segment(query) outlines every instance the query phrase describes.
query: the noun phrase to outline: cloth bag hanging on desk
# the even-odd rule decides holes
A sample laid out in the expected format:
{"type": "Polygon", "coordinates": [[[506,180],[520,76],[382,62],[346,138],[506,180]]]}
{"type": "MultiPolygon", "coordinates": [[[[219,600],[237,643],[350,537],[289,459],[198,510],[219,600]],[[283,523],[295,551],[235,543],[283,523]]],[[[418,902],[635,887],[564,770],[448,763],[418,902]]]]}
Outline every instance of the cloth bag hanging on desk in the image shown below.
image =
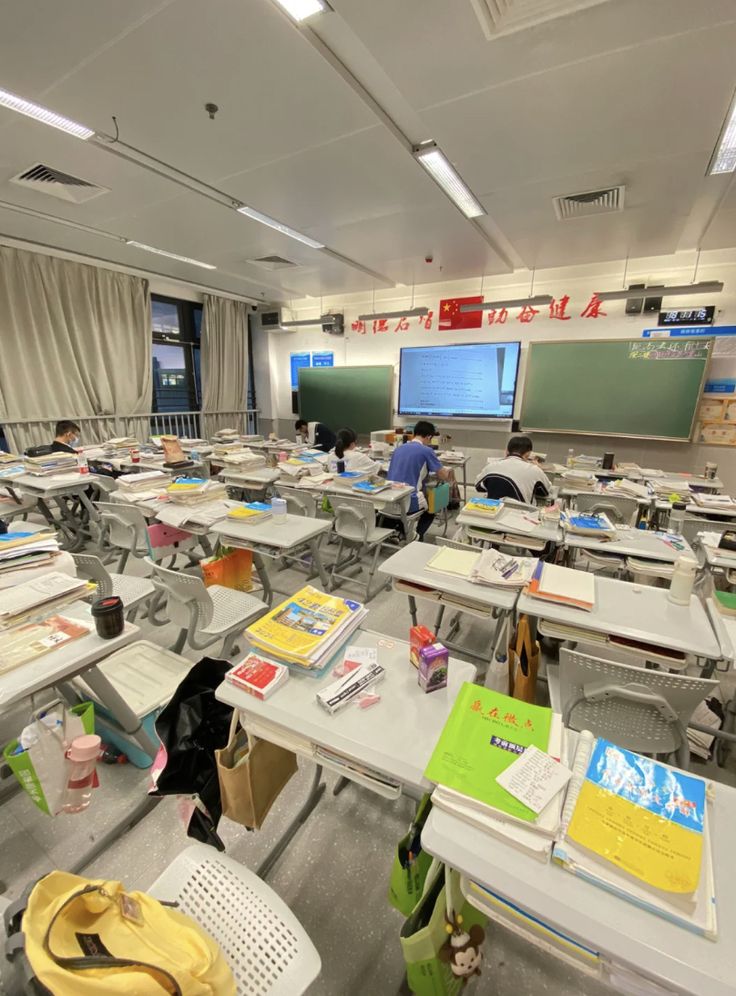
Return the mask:
{"type": "Polygon", "coordinates": [[[392,906],[405,916],[409,916],[423,893],[426,877],[432,862],[432,857],[421,848],[421,834],[432,807],[430,796],[426,793],[421,800],[408,831],[398,843],[392,867],[389,885],[389,900],[392,906]]]}
{"type": "MultiPolygon", "coordinates": [[[[458,996],[466,980],[455,972],[446,954],[448,938],[448,902],[446,888],[446,876],[451,877],[453,896],[460,896],[459,875],[436,862],[428,874],[424,893],[402,927],[400,938],[405,964],[409,989],[417,996],[458,996]]],[[[467,902],[462,899],[459,911],[455,911],[454,917],[460,916],[463,930],[473,937],[485,923],[487,918],[467,902]]]]}
{"type": "Polygon", "coordinates": [[[533,639],[528,617],[522,614],[518,621],[516,631],[509,646],[509,695],[513,697],[529,703],[536,703],[536,688],[539,660],[539,643],[533,639]]]}
{"type": "Polygon", "coordinates": [[[286,784],[298,769],[296,754],[285,748],[252,736],[239,724],[239,711],[234,709],[226,746],[215,752],[223,815],[232,820],[250,829],[259,829],[275,801],[286,784]]]}
{"type": "Polygon", "coordinates": [[[36,742],[26,749],[18,752],[21,745],[16,738],[3,748],[3,757],[22,787],[28,794],[39,809],[47,815],[53,816],[61,812],[68,780],[69,766],[65,755],[68,747],[76,737],[94,733],[94,707],[92,702],[86,702],[70,708],[59,699],[32,713],[30,726],[36,733],[36,742]],[[57,717],[58,722],[51,726],[43,718],[57,717]]]}
{"type": "Polygon", "coordinates": [[[180,996],[235,996],[236,988],[232,973],[217,943],[190,917],[161,903],[142,892],[126,892],[118,881],[93,880],[61,871],[53,871],[35,883],[23,899],[8,910],[7,921],[9,959],[24,978],[23,992],[42,992],[62,996],[133,996],[157,996],[166,992],[180,996]]]}
{"type": "Polygon", "coordinates": [[[177,795],[194,798],[188,807],[182,807],[188,836],[224,851],[224,845],[216,832],[222,812],[222,807],[215,752],[226,744],[233,711],[232,707],[215,699],[215,690],[222,682],[231,665],[227,661],[204,658],[193,666],[179,685],[171,699],[156,719],[155,727],[162,744],[151,768],[152,787],[148,793],[155,796],[177,795]]]}

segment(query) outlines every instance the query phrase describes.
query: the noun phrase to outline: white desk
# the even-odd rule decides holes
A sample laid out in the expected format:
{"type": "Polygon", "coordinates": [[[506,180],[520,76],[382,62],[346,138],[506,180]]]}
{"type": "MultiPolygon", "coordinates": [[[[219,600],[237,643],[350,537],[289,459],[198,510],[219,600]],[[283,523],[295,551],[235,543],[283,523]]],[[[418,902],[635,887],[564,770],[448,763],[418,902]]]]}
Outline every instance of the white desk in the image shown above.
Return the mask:
{"type": "Polygon", "coordinates": [[[424,771],[462,682],[474,680],[475,668],[470,664],[450,658],[451,686],[426,694],[417,685],[417,672],[410,663],[408,643],[366,630],[359,630],[349,638],[348,645],[379,646],[379,661],[386,669],[385,677],[375,688],[382,702],[363,711],[354,703],[331,716],[316,701],[315,692],[336,679],[329,673],[320,679],[292,673],[285,684],[264,703],[226,681],[217,688],[216,697],[240,710],[246,726],[256,735],[296,751],[301,756],[316,762],[317,768],[309,795],[291,825],[258,870],[258,875],[265,876],[319,800],[325,788],[321,781],[322,765],[384,797],[396,798],[405,790],[418,797],[433,787],[424,777],[424,771]],[[353,770],[317,753],[320,748],[356,765],[353,770]]]}
{"type": "Polygon", "coordinates": [[[88,489],[94,486],[98,476],[90,473],[84,474],[73,471],[57,475],[40,475],[24,474],[12,481],[12,489],[36,498],[37,507],[49,524],[61,530],[65,537],[71,551],[82,549],[86,540],[85,527],[89,519],[97,520],[98,514],[87,493],[88,489]],[[78,500],[87,515],[87,520],[72,512],[71,503],[78,500]],[[54,516],[51,507],[52,502],[60,512],[60,519],[54,516]]]}
{"type": "Polygon", "coordinates": [[[563,543],[564,548],[569,551],[580,549],[625,557],[632,557],[670,564],[674,564],[679,556],[695,557],[691,547],[682,536],[677,540],[685,547],[680,551],[667,544],[658,532],[632,528],[616,528],[617,535],[615,539],[606,540],[591,536],[586,536],[565,532],[563,543]]]}
{"type": "Polygon", "coordinates": [[[670,481],[684,485],[691,485],[704,491],[719,492],[723,490],[724,484],[719,478],[707,478],[701,475],[695,475],[687,473],[675,473],[665,472],[656,475],[648,474],[645,471],[640,474],[642,480],[650,482],[654,484],[660,481],[670,481]]]}
{"type": "MultiPolygon", "coordinates": [[[[425,850],[469,878],[520,907],[525,912],[573,938],[602,956],[604,969],[620,966],[643,977],[665,987],[661,990],[637,989],[636,993],[674,993],[698,996],[732,996],[736,990],[733,961],[733,941],[736,936],[736,890],[731,886],[736,877],[736,850],[731,845],[736,814],[736,790],[716,782],[711,831],[713,840],[719,938],[716,942],[700,937],[590,883],[553,864],[542,864],[514,847],[434,807],[421,835],[425,850]]],[[[634,992],[611,980],[617,993],[634,992]]]]}
{"type": "MultiPolygon", "coordinates": [[[[511,505],[503,507],[495,516],[485,516],[481,513],[468,512],[461,510],[457,518],[458,525],[469,527],[473,530],[482,530],[491,533],[500,533],[509,537],[509,543],[524,547],[523,539],[527,539],[533,542],[529,549],[538,549],[546,543],[552,543],[559,544],[562,539],[562,530],[558,524],[541,521],[529,531],[521,531],[509,523],[509,512],[522,511],[511,505]]],[[[491,536],[482,537],[475,531],[472,535],[478,538],[484,538],[490,542],[496,541],[504,545],[504,538],[491,536]]]]}
{"type": "Polygon", "coordinates": [[[371,495],[358,492],[349,485],[332,482],[326,486],[324,492],[328,497],[333,496],[337,497],[342,496],[370,501],[378,514],[385,514],[390,518],[396,518],[400,520],[404,528],[404,536],[410,536],[409,511],[412,497],[416,490],[409,485],[394,481],[387,489],[371,495]]]}
{"type": "Polygon", "coordinates": [[[280,475],[278,469],[263,466],[254,468],[250,470],[242,470],[230,469],[226,464],[219,473],[217,477],[229,487],[236,488],[243,492],[254,492],[261,496],[265,495],[268,487],[276,482],[280,475]]]}
{"type": "MultiPolygon", "coordinates": [[[[621,650],[627,650],[613,638],[631,640],[716,662],[721,656],[719,644],[705,611],[696,596],[691,596],[689,606],[676,605],[667,598],[667,590],[644,585],[639,585],[595,575],[595,607],[589,612],[547,601],[522,593],[517,601],[517,613],[525,613],[546,623],[545,632],[564,639],[576,639],[565,632],[566,626],[580,634],[577,639],[584,642],[586,633],[592,642],[609,642],[621,650]],[[560,632],[552,631],[559,626],[560,632]]],[[[639,656],[645,656],[638,651],[631,650],[639,656]]]]}
{"type": "Polygon", "coordinates": [[[503,626],[503,618],[512,616],[518,597],[518,590],[504,590],[474,583],[464,578],[427,570],[426,565],[439,548],[433,545],[415,541],[405,546],[386,560],[379,568],[380,572],[386,574],[393,579],[394,589],[407,593],[412,624],[417,626],[417,612],[416,599],[424,599],[434,602],[438,608],[438,614],[433,628],[439,639],[449,648],[479,659],[486,663],[492,659],[497,628],[489,648],[489,654],[481,655],[451,642],[458,625],[454,621],[446,638],[440,637],[439,629],[446,608],[488,619],[499,618],[498,627],[503,626]]]}
{"type": "Polygon", "coordinates": [[[266,557],[274,559],[284,556],[295,557],[302,552],[310,551],[313,565],[317,571],[324,589],[329,591],[329,577],[321,560],[319,548],[322,537],[332,529],[332,521],[291,515],[287,515],[283,524],[275,525],[271,519],[254,524],[250,524],[228,519],[218,522],[209,530],[219,538],[222,544],[252,550],[253,562],[261,581],[266,602],[270,605],[273,597],[273,588],[262,558],[266,557]]]}
{"type": "Polygon", "coordinates": [[[467,496],[468,481],[467,480],[467,468],[471,458],[468,454],[456,457],[451,457],[447,455],[441,458],[438,454],[438,458],[446,469],[451,470],[462,469],[462,476],[463,498],[467,496]]]}

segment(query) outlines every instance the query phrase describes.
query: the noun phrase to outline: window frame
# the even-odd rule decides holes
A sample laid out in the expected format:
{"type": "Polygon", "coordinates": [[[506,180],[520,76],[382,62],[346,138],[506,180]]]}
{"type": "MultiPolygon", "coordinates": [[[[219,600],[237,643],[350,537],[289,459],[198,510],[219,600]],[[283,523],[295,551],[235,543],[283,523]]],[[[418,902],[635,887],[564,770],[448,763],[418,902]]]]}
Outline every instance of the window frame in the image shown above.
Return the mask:
{"type": "MultiPolygon", "coordinates": [[[[161,345],[178,346],[183,349],[185,368],[188,403],[187,411],[200,412],[202,401],[197,388],[194,358],[194,349],[201,349],[201,337],[197,337],[195,330],[194,313],[195,309],[202,310],[203,305],[199,302],[180,299],[158,294],[151,294],[151,302],[157,302],[176,306],[179,330],[179,336],[170,336],[156,331],[153,327],[153,315],[151,311],[151,323],[152,345],[161,345]]],[[[156,386],[152,384],[151,412],[160,413],[156,396],[156,386]]]]}

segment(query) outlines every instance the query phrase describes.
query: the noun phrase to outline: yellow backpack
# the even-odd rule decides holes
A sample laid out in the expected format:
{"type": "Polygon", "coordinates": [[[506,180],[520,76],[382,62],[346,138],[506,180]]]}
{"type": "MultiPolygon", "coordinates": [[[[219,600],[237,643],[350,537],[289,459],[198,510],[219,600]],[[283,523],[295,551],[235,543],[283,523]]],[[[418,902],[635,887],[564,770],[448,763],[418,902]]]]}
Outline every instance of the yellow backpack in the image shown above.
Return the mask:
{"type": "Polygon", "coordinates": [[[189,917],[141,892],[126,892],[120,882],[89,879],[55,870],[36,883],[30,892],[20,925],[25,956],[30,964],[30,973],[52,996],[161,996],[161,992],[179,996],[236,996],[234,979],[217,943],[189,917]]]}

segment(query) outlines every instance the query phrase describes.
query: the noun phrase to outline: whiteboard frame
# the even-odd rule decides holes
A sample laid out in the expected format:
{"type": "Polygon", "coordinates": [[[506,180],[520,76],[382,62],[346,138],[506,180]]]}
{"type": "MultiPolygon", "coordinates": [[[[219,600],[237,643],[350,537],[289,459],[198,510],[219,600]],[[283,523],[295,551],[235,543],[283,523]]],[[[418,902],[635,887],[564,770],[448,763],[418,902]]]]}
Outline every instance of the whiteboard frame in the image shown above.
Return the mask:
{"type": "Polygon", "coordinates": [[[531,350],[535,342],[546,345],[569,344],[582,344],[595,342],[636,343],[642,342],[642,338],[612,338],[588,340],[575,339],[553,340],[535,340],[528,343],[529,354],[526,358],[519,424],[521,432],[528,432],[598,437],[610,437],[626,439],[652,440],[682,444],[692,443],[697,414],[707,377],[708,369],[712,356],[714,336],[696,336],[694,337],[678,337],[678,342],[692,341],[706,344],[708,353],[701,380],[698,400],[696,404],[690,426],[688,438],[607,432],[566,429],[540,428],[525,424],[523,420],[523,411],[529,378],[531,350]]]}

